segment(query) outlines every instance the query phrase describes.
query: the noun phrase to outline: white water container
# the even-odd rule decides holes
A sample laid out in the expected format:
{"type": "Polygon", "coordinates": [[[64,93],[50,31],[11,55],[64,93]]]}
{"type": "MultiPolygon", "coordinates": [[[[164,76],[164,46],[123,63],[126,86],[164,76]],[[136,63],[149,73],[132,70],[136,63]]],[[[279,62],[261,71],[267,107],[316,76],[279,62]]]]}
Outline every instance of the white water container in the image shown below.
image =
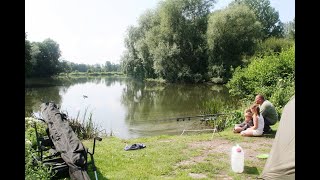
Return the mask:
{"type": "Polygon", "coordinates": [[[244,170],[244,152],[242,148],[237,144],[237,145],[232,147],[231,158],[231,166],[233,171],[237,173],[242,173],[244,170]]]}

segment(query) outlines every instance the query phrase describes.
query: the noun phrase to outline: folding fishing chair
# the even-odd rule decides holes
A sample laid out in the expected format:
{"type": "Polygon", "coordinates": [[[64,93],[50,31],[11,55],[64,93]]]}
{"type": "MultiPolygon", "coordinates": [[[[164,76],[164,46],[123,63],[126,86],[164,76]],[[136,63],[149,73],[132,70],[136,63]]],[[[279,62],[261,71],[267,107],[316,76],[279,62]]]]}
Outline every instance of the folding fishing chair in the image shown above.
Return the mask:
{"type": "MultiPolygon", "coordinates": [[[[46,134],[48,135],[43,136],[39,135],[37,128],[36,123],[34,125],[37,142],[37,148],[36,152],[38,153],[37,157],[34,157],[34,165],[38,165],[40,162],[44,165],[52,168],[52,179],[59,179],[67,177],[70,177],[70,170],[69,166],[61,156],[61,153],[57,151],[51,138],[50,139],[49,128],[46,128],[46,134]]],[[[100,141],[103,139],[99,137],[95,137],[94,139],[92,152],[89,151],[89,149],[85,147],[85,153],[83,153],[84,157],[84,163],[80,164],[77,165],[86,173],[88,169],[88,164],[91,164],[95,175],[95,179],[98,180],[98,178],[96,170],[97,170],[94,162],[94,158],[93,158],[96,142],[96,140],[100,141]],[[90,156],[91,162],[88,162],[88,153],[90,156]]],[[[40,120],[44,122],[45,123],[46,122],[42,119],[37,118],[40,120]]],[[[82,179],[86,179],[88,178],[84,178],[82,179]]]]}

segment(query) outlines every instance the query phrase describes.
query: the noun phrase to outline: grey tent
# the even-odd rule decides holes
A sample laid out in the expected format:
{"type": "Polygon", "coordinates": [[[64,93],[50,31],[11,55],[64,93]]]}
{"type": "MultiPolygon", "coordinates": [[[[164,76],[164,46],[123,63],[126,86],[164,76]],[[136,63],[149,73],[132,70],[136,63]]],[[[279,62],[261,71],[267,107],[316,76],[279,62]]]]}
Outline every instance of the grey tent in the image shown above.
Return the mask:
{"type": "Polygon", "coordinates": [[[86,168],[86,159],[87,152],[84,146],[78,138],[77,136],[69,125],[69,123],[65,117],[60,112],[56,105],[53,103],[44,103],[40,105],[41,110],[41,114],[44,120],[48,126],[50,137],[55,147],[56,151],[61,153],[61,157],[66,163],[69,167],[69,174],[71,179],[84,180],[91,180],[87,173],[86,168]]]}
{"type": "Polygon", "coordinates": [[[283,109],[282,114],[277,132],[268,158],[260,178],[268,180],[273,179],[290,180],[295,179],[295,96],[293,96],[283,109]]]}

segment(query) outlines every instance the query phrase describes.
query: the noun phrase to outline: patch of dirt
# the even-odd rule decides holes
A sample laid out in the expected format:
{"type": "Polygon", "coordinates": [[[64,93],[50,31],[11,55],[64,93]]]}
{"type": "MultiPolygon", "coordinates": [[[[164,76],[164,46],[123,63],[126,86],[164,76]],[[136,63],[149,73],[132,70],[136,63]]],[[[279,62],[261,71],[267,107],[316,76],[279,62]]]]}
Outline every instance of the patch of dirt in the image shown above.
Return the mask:
{"type": "MultiPolygon", "coordinates": [[[[178,164],[183,165],[187,165],[191,163],[191,164],[195,162],[199,162],[203,161],[209,154],[217,153],[215,152],[226,154],[229,156],[231,155],[231,149],[233,145],[234,147],[234,142],[228,140],[222,139],[214,139],[210,141],[193,142],[195,143],[189,144],[188,144],[190,148],[201,148],[203,153],[199,156],[194,157],[184,162],[181,162],[178,164]]],[[[273,143],[273,139],[269,138],[259,137],[243,137],[246,138],[254,138],[256,139],[252,142],[243,142],[238,144],[244,149],[245,155],[245,159],[248,160],[255,161],[259,160],[255,157],[259,154],[264,153],[266,152],[261,152],[261,149],[271,149],[272,143],[273,143]]]]}
{"type": "Polygon", "coordinates": [[[189,173],[189,177],[190,176],[195,179],[207,178],[207,176],[203,174],[189,173]]]}
{"type": "MultiPolygon", "coordinates": [[[[195,142],[188,144],[189,148],[196,149],[201,149],[201,155],[195,157],[191,157],[190,159],[180,162],[175,165],[179,166],[192,165],[197,163],[202,162],[207,158],[209,154],[217,154],[215,153],[223,154],[227,155],[228,159],[231,157],[231,150],[233,145],[234,147],[235,143],[235,142],[228,140],[220,138],[216,138],[214,139],[209,141],[205,141],[195,142]]],[[[244,137],[244,141],[238,144],[244,149],[245,157],[245,161],[250,161],[254,163],[256,162],[259,163],[260,158],[259,160],[256,156],[259,154],[266,153],[265,151],[271,150],[272,144],[274,139],[272,138],[258,137],[244,137]],[[253,138],[249,141],[251,142],[246,142],[245,138],[253,138]]],[[[225,180],[232,179],[232,178],[225,174],[217,174],[217,178],[220,179],[227,179],[225,180]]],[[[200,176],[192,174],[192,175],[188,174],[192,177],[195,178],[203,178],[202,175],[200,176]]]]}

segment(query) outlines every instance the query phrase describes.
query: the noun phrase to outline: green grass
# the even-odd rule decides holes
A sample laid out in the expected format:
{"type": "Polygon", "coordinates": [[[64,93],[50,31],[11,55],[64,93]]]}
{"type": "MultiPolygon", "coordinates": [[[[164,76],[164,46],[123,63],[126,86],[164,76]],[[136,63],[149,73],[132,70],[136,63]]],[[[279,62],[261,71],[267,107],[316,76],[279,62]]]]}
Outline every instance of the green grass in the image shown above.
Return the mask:
{"type": "MultiPolygon", "coordinates": [[[[188,133],[188,134],[172,136],[166,135],[125,140],[112,136],[103,137],[101,142],[97,141],[94,155],[97,172],[99,179],[164,179],[179,179],[183,180],[192,179],[254,179],[261,174],[267,159],[262,159],[256,158],[256,154],[269,153],[271,149],[271,143],[275,137],[275,133],[258,137],[243,137],[238,134],[234,134],[231,127],[230,127],[221,132],[213,134],[209,132],[205,133],[197,134],[188,133]],[[230,159],[231,147],[236,144],[241,144],[247,154],[244,172],[240,174],[235,173],[231,170],[230,159]],[[146,148],[132,151],[124,151],[125,145],[130,145],[135,143],[142,143],[146,145],[146,148]]],[[[31,145],[35,143],[31,137],[34,133],[29,119],[26,117],[26,138],[31,141],[31,145]]],[[[25,166],[29,169],[27,174],[45,176],[45,171],[40,170],[34,171],[29,166],[25,166]]],[[[87,148],[92,152],[93,141],[91,139],[82,141],[87,148]]],[[[88,173],[91,179],[95,179],[94,173],[90,164],[89,166],[88,173]]],[[[279,122],[271,127],[276,132],[279,122]]],[[[44,130],[38,123],[39,132],[44,130]]],[[[90,162],[90,157],[87,158],[90,162]]]]}
{"type": "MultiPolygon", "coordinates": [[[[208,144],[208,142],[221,141],[227,142],[227,145],[231,146],[237,143],[254,143],[272,138],[274,138],[275,134],[261,137],[243,137],[238,134],[234,134],[229,127],[227,129],[219,134],[205,133],[194,135],[171,136],[163,135],[154,137],[140,138],[125,140],[114,137],[104,137],[101,142],[96,142],[96,147],[94,156],[99,179],[186,179],[194,179],[193,174],[203,177],[200,179],[222,179],[226,177],[237,179],[254,179],[260,175],[265,165],[266,159],[262,159],[246,160],[244,173],[238,174],[231,171],[229,150],[222,152],[212,152],[216,146],[202,146],[202,144],[208,144]],[[146,144],[147,148],[125,152],[124,147],[136,143],[141,143],[146,144]],[[196,143],[198,146],[191,146],[196,143]]],[[[268,153],[271,149],[271,145],[264,145],[254,149],[259,153],[268,153]]],[[[92,140],[87,140],[83,142],[91,151],[93,143],[92,140]]],[[[95,178],[90,166],[88,172],[91,178],[95,178]]],[[[277,129],[278,123],[272,127],[273,131],[277,129]]]]}

